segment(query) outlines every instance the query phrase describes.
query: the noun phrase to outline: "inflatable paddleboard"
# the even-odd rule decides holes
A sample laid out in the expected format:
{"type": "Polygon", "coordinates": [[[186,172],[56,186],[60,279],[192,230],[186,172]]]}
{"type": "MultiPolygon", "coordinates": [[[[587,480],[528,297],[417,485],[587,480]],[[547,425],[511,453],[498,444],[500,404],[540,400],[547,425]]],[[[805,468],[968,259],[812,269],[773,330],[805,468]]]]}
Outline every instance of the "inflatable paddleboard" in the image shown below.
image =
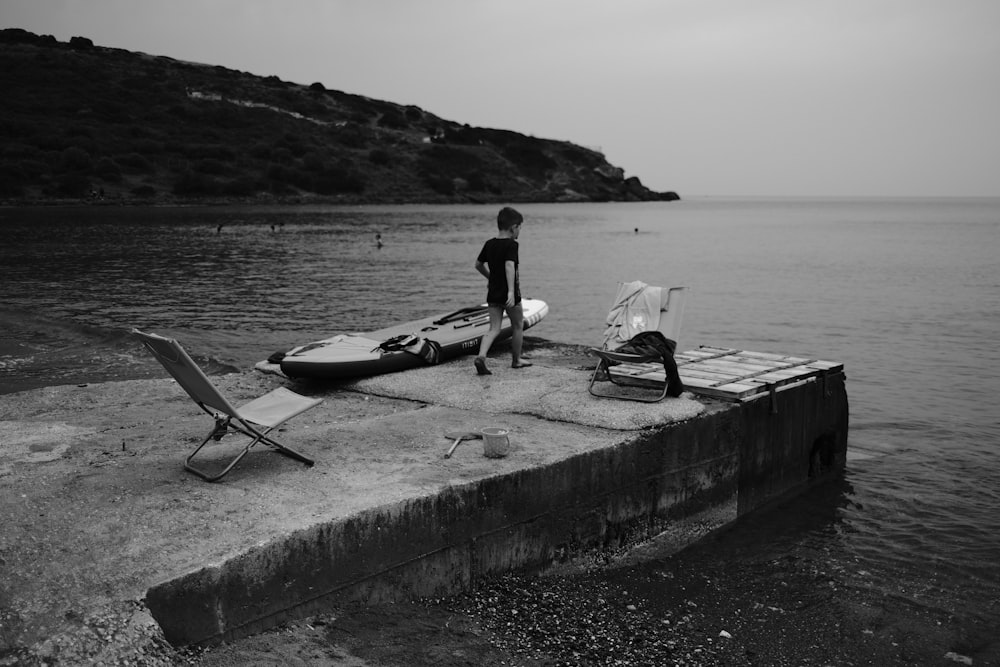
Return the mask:
{"type": "MultiPolygon", "coordinates": [[[[294,348],[276,360],[287,377],[335,380],[340,380],[396,372],[425,365],[439,363],[462,355],[477,353],[481,337],[489,330],[489,318],[486,304],[480,304],[371,332],[339,335],[294,348]]],[[[546,302],[536,299],[523,299],[524,329],[534,326],[546,316],[549,310],[546,302]]],[[[498,341],[511,337],[511,328],[509,319],[505,313],[498,341]]]]}

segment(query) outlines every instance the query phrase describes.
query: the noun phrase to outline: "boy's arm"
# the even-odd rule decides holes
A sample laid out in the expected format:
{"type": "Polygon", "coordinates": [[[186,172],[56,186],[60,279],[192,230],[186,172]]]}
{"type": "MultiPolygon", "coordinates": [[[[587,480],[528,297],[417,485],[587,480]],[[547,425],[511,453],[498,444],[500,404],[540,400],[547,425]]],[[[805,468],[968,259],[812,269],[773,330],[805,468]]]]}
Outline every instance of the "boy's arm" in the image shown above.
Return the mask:
{"type": "Polygon", "coordinates": [[[490,273],[488,267],[484,262],[477,260],[475,263],[475,267],[478,272],[488,279],[489,279],[490,273]]]}
{"type": "Polygon", "coordinates": [[[515,304],[515,263],[511,260],[507,260],[505,263],[505,271],[507,282],[508,291],[507,292],[507,300],[506,305],[512,308],[515,304]]]}

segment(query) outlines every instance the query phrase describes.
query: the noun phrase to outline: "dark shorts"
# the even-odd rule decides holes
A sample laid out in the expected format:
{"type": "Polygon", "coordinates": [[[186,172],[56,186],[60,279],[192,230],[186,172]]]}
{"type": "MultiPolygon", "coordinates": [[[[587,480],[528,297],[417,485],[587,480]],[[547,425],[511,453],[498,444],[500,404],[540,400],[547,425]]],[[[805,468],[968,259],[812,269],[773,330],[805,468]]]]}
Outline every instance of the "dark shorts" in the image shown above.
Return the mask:
{"type": "MultiPolygon", "coordinates": [[[[502,309],[506,309],[506,299],[500,302],[496,302],[488,299],[487,301],[487,305],[492,306],[498,307],[502,309]]],[[[515,305],[521,305],[521,299],[516,297],[515,305]]]]}

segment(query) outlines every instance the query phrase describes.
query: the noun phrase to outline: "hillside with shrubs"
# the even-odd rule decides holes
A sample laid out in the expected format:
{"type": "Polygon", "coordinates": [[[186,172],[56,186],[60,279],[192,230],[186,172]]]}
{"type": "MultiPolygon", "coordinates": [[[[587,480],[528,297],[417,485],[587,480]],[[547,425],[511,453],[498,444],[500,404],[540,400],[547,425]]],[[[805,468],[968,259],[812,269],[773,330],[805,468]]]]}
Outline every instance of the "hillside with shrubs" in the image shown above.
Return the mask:
{"type": "Polygon", "coordinates": [[[306,85],[219,67],[93,45],[90,39],[75,36],[66,43],[18,29],[0,30],[0,90],[4,91],[0,114],[0,202],[14,205],[77,202],[156,204],[234,202],[307,203],[523,202],[673,200],[677,194],[653,192],[606,160],[601,152],[567,142],[537,138],[505,130],[480,128],[446,120],[415,106],[406,106],[331,89],[318,82],[306,85]]]}

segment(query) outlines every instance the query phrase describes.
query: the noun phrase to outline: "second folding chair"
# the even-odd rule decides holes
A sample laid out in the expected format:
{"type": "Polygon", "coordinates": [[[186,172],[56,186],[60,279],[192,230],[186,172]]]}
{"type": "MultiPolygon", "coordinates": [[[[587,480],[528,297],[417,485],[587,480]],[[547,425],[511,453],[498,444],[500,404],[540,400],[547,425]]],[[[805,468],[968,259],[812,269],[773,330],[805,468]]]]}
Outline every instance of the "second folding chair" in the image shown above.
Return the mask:
{"type": "Polygon", "coordinates": [[[209,482],[221,479],[257,444],[264,443],[282,454],[311,466],[315,461],[291,448],[279,443],[269,436],[272,431],[293,417],[320,404],[322,400],[302,396],[283,387],[278,388],[237,408],[224,397],[176,340],[133,328],[132,332],[164,367],[200,408],[215,419],[215,425],[203,441],[184,461],[184,468],[209,482]],[[191,464],[194,458],[212,438],[218,440],[230,432],[243,434],[250,439],[237,456],[219,470],[211,472],[191,464]]]}
{"type": "Polygon", "coordinates": [[[667,288],[650,286],[640,281],[619,284],[618,291],[606,320],[608,325],[601,348],[591,348],[590,352],[600,359],[590,380],[589,391],[593,396],[645,402],[658,402],[669,394],[679,395],[683,388],[673,360],[682,322],[686,295],[686,287],[667,288]],[[628,391],[603,391],[601,382],[632,388],[628,391]]]}

